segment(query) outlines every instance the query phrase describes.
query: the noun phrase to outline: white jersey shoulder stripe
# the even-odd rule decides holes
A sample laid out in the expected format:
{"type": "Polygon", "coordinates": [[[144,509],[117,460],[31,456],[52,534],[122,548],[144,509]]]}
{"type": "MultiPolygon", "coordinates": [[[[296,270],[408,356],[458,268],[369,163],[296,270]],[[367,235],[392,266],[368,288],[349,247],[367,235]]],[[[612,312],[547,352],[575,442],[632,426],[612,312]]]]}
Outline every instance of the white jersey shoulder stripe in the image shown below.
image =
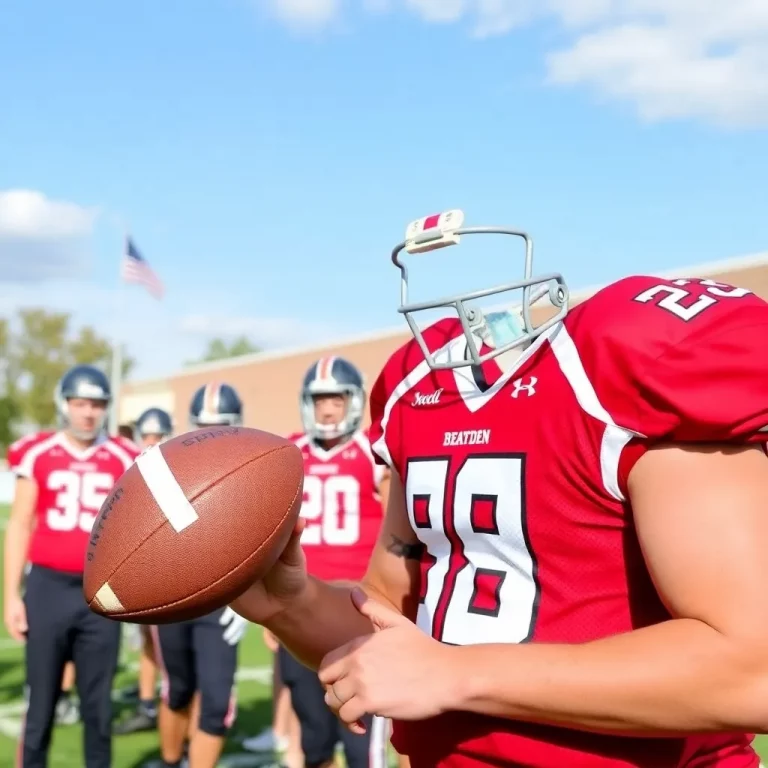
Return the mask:
{"type": "Polygon", "coordinates": [[[302,434],[292,440],[295,446],[301,449],[309,445],[310,439],[307,434],[302,434]]]}
{"type": "Polygon", "coordinates": [[[55,433],[31,448],[24,454],[19,464],[14,470],[16,475],[27,478],[32,478],[37,460],[42,454],[55,446],[60,444],[60,438],[59,433],[55,433]]]}
{"type": "Polygon", "coordinates": [[[372,469],[375,484],[377,488],[381,483],[386,473],[386,468],[376,463],[372,449],[370,440],[362,431],[358,431],[353,435],[352,440],[361,450],[370,462],[372,469]]]}
{"type": "Polygon", "coordinates": [[[111,440],[107,440],[102,446],[120,460],[126,472],[134,462],[134,460],[126,450],[117,443],[111,440]]]}
{"type": "Polygon", "coordinates": [[[582,410],[595,419],[605,424],[600,454],[602,480],[605,488],[611,496],[620,501],[625,501],[619,482],[619,464],[623,450],[632,438],[644,436],[617,424],[600,401],[594,387],[585,370],[576,345],[563,323],[550,339],[550,346],[562,373],[570,386],[582,410]]]}
{"type": "MultiPolygon", "coordinates": [[[[425,358],[408,374],[404,377],[391,393],[385,405],[381,421],[381,437],[371,443],[371,449],[378,456],[391,468],[393,468],[393,461],[386,440],[386,430],[393,408],[404,395],[430,373],[430,366],[425,358]]],[[[463,336],[452,339],[432,355],[437,363],[449,355],[450,350],[463,336]]]]}

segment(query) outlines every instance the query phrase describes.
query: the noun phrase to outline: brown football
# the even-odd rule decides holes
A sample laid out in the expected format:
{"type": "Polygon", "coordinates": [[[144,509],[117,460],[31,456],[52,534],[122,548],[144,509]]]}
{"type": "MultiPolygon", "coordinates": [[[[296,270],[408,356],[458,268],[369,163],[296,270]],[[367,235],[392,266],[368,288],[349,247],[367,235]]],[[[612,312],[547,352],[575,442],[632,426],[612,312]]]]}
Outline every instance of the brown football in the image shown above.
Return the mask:
{"type": "Polygon", "coordinates": [[[83,591],[91,610],[111,618],[138,623],[168,623],[198,617],[226,605],[267,572],[282,552],[298,517],[303,493],[303,463],[300,450],[284,438],[259,430],[240,427],[218,427],[191,431],[145,451],[117,482],[94,523],[86,556],[83,591]]]}

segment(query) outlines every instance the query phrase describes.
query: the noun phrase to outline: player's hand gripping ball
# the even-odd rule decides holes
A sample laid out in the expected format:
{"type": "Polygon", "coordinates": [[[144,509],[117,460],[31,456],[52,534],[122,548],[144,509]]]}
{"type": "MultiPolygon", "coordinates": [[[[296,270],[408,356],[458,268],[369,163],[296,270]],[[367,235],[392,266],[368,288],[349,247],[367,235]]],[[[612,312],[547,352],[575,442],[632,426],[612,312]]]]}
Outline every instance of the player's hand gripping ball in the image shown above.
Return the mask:
{"type": "Polygon", "coordinates": [[[300,450],[293,443],[270,433],[242,427],[219,427],[191,431],[145,451],[117,482],[94,523],[86,557],[83,591],[91,610],[114,619],[139,623],[168,623],[202,616],[231,602],[272,567],[284,549],[297,521],[303,494],[303,463],[300,450]]]}

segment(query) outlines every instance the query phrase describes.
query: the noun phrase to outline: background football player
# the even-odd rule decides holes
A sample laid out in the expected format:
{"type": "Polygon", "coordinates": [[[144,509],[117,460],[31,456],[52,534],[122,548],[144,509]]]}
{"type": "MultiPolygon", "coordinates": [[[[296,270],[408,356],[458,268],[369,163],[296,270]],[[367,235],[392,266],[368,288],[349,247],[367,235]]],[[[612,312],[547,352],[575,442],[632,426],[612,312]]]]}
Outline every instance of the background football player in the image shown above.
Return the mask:
{"type": "MultiPolygon", "coordinates": [[[[291,438],[303,452],[305,469],[304,494],[301,515],[305,522],[301,543],[306,556],[308,572],[318,578],[334,582],[354,582],[362,578],[379,532],[383,514],[381,493],[386,484],[386,471],[375,463],[368,437],[361,429],[366,401],[363,379],[358,369],[350,362],[338,356],[319,359],[306,373],[300,393],[300,409],[304,432],[291,438]]],[[[382,718],[366,719],[367,729],[364,734],[353,733],[344,727],[324,702],[325,693],[315,671],[303,665],[282,647],[277,650],[280,677],[291,693],[291,701],[300,723],[302,749],[308,768],[332,765],[337,742],[342,742],[348,768],[385,765],[389,723],[382,718]]]]}
{"type": "MultiPolygon", "coordinates": [[[[155,729],[157,723],[156,684],[158,668],[155,653],[155,645],[148,625],[136,625],[141,639],[141,645],[138,674],[137,703],[136,710],[123,720],[115,725],[114,732],[120,735],[155,729]]],[[[158,444],[171,437],[173,433],[172,419],[168,412],[160,408],[153,407],[144,411],[137,419],[132,438],[141,450],[158,444]]]]}
{"type": "MultiPolygon", "coordinates": [[[[156,655],[163,672],[163,693],[159,714],[159,728],[162,758],[166,767],[180,766],[184,753],[185,741],[189,738],[189,768],[215,768],[222,751],[226,734],[234,719],[235,709],[235,678],[238,645],[248,623],[228,607],[198,619],[151,627],[157,648],[156,655]]],[[[217,428],[242,425],[242,404],[237,392],[228,384],[211,383],[198,389],[191,402],[189,416],[192,428],[217,428]]]]}
{"type": "Polygon", "coordinates": [[[70,369],[59,382],[55,396],[61,431],[38,433],[21,439],[9,448],[8,463],[17,478],[11,514],[5,536],[4,587],[5,626],[13,639],[26,641],[25,655],[28,701],[20,752],[22,768],[45,768],[64,664],[73,661],[83,723],[86,768],[108,768],[111,764],[111,688],[118,661],[120,625],[91,613],[83,597],[82,574],[90,531],[98,511],[117,479],[133,462],[137,454],[103,432],[112,395],[107,377],[95,367],[82,365],[70,369]],[[22,579],[27,561],[31,563],[22,598],[22,579]]]}
{"type": "Polygon", "coordinates": [[[280,666],[278,662],[278,652],[279,644],[274,635],[265,629],[263,633],[264,644],[273,655],[272,694],[272,702],[273,718],[271,727],[265,728],[261,733],[243,740],[242,745],[247,751],[277,753],[281,765],[287,768],[304,768],[304,758],[301,748],[300,727],[298,719],[292,706],[290,690],[285,686],[280,675],[280,666]]]}

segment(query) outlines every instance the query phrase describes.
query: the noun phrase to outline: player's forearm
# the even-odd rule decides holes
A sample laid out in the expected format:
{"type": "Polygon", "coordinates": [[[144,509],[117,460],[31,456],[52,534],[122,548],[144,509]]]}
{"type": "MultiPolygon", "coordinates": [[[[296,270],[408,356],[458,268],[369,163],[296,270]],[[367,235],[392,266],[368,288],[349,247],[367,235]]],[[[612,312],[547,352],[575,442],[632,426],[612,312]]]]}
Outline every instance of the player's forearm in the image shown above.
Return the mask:
{"type": "Polygon", "coordinates": [[[28,552],[31,535],[31,529],[19,520],[12,517],[9,521],[6,531],[4,543],[4,594],[6,599],[17,597],[20,593],[28,552]]]}
{"type": "MultiPolygon", "coordinates": [[[[324,656],[331,651],[362,635],[369,634],[373,631],[370,621],[356,610],[351,600],[352,585],[332,584],[310,578],[308,589],[296,602],[269,622],[267,627],[295,657],[311,668],[317,669],[324,656]]],[[[362,584],[363,588],[378,600],[391,604],[367,584],[362,584]]]]}
{"type": "Polygon", "coordinates": [[[765,732],[768,724],[768,653],[753,646],[747,647],[694,620],[675,620],[634,632],[579,645],[541,644],[468,646],[456,649],[457,666],[465,671],[456,688],[456,708],[525,721],[565,726],[590,731],[651,736],[675,733],[728,731],[765,732]]]}

